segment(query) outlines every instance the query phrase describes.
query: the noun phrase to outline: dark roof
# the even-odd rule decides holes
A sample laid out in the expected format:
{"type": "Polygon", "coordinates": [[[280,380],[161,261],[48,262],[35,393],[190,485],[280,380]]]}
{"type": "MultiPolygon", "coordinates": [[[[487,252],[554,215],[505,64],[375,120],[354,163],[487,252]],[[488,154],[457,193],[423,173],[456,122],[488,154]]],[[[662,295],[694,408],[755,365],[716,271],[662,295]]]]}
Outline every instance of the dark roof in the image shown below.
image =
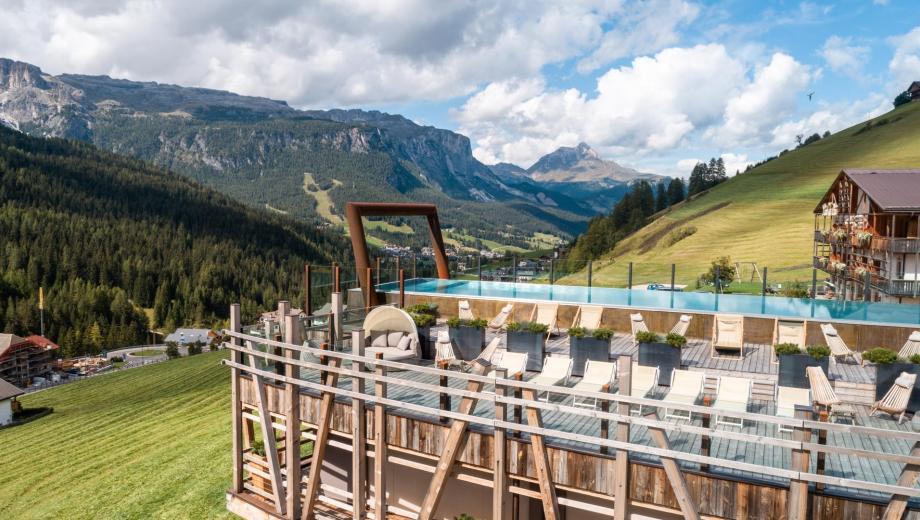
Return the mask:
{"type": "Polygon", "coordinates": [[[12,398],[23,394],[24,392],[20,389],[12,384],[3,379],[0,379],[0,400],[4,400],[12,398]]]}
{"type": "Polygon", "coordinates": [[[910,85],[907,90],[908,92],[912,92],[920,90],[920,81],[915,81],[910,84],[910,85]]]}
{"type": "Polygon", "coordinates": [[[842,171],[877,204],[885,212],[920,212],[920,169],[892,169],[888,170],[874,169],[846,169],[842,171]]]}
{"type": "Polygon", "coordinates": [[[28,341],[40,347],[47,349],[60,349],[59,345],[48,339],[44,337],[37,335],[31,335],[24,338],[28,341]]]}

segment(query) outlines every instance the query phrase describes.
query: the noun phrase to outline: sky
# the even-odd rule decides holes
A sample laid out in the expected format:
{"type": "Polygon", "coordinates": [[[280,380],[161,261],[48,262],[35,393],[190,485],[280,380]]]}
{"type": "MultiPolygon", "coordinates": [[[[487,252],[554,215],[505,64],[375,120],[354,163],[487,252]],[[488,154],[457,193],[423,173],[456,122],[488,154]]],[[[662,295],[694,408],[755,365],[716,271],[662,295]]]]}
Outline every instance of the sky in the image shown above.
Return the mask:
{"type": "Polygon", "coordinates": [[[470,137],[474,155],[484,163],[510,162],[526,167],[558,147],[587,142],[604,157],[641,170],[686,177],[696,161],[722,156],[730,172],[796,145],[796,136],[839,130],[889,110],[894,97],[913,80],[920,80],[920,15],[915,0],[850,0],[835,2],[643,0],[550,1],[360,0],[0,0],[0,56],[29,62],[49,73],[107,74],[113,77],[213,88],[285,100],[297,108],[365,108],[401,114],[419,123],[454,130],[470,137]]]}

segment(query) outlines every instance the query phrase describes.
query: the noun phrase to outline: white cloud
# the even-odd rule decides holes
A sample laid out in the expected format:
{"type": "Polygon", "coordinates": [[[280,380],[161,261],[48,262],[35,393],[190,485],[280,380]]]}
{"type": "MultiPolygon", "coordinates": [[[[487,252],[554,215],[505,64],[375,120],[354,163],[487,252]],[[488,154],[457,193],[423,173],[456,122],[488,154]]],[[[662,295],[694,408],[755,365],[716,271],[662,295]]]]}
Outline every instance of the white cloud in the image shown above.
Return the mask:
{"type": "Polygon", "coordinates": [[[725,153],[720,156],[723,159],[728,176],[733,176],[737,172],[743,172],[747,166],[753,162],[749,160],[746,154],[725,153]]]}
{"type": "Polygon", "coordinates": [[[837,36],[831,36],[825,42],[819,54],[827,63],[830,68],[834,71],[858,80],[864,79],[863,69],[870,57],[870,50],[868,46],[852,45],[851,38],[844,38],[837,36]]]}
{"type": "Polygon", "coordinates": [[[771,132],[773,137],[771,145],[776,148],[794,148],[797,143],[796,136],[801,135],[805,138],[815,133],[822,134],[826,131],[833,133],[849,127],[860,122],[877,116],[890,110],[892,104],[880,94],[872,94],[864,99],[851,103],[841,103],[824,107],[798,120],[788,121],[778,125],[771,132]]]}
{"type": "Polygon", "coordinates": [[[890,41],[895,47],[895,52],[893,57],[889,63],[889,71],[893,81],[895,82],[894,88],[900,89],[899,92],[907,87],[910,82],[920,79],[920,25],[906,34],[901,36],[891,38],[890,41]]]}

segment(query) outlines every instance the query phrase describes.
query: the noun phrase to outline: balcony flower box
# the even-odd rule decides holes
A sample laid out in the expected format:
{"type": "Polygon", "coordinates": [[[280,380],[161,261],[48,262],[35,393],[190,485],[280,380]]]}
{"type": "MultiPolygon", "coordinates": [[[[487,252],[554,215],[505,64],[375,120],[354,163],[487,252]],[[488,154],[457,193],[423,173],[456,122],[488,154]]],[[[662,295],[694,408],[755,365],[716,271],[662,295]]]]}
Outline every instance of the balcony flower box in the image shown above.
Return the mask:
{"type": "Polygon", "coordinates": [[[838,274],[843,274],[846,272],[847,268],[847,264],[842,262],[835,262],[831,264],[832,270],[838,274]]]}
{"type": "Polygon", "coordinates": [[[873,237],[873,233],[867,231],[857,232],[856,237],[857,246],[865,248],[870,246],[872,242],[873,237]]]}
{"type": "Polygon", "coordinates": [[[569,354],[573,361],[572,376],[583,377],[586,362],[589,360],[609,362],[610,345],[613,331],[609,329],[599,328],[590,333],[582,327],[574,327],[569,330],[570,345],[569,354]]]}
{"type": "Polygon", "coordinates": [[[468,320],[461,320],[457,318],[452,318],[448,320],[448,330],[451,341],[456,345],[459,355],[462,360],[469,361],[477,358],[482,351],[485,345],[485,329],[487,325],[487,321],[482,319],[468,320]]]}
{"type": "Polygon", "coordinates": [[[870,271],[868,268],[864,267],[857,267],[854,272],[854,274],[858,279],[862,280],[870,271]]]}
{"type": "Polygon", "coordinates": [[[842,230],[837,230],[832,232],[832,237],[834,241],[840,244],[846,243],[849,239],[849,232],[842,230]]]}
{"type": "Polygon", "coordinates": [[[659,370],[658,385],[670,386],[672,371],[680,368],[682,348],[686,345],[686,340],[683,336],[673,333],[668,334],[663,342],[657,334],[649,332],[640,332],[636,334],[636,339],[639,344],[638,351],[638,364],[642,366],[657,366],[659,370]]]}
{"type": "Polygon", "coordinates": [[[802,352],[797,345],[789,343],[775,345],[775,349],[779,363],[778,386],[801,388],[810,388],[806,373],[807,367],[820,366],[824,372],[828,375],[830,349],[824,345],[808,347],[807,352],[802,352]]]}
{"type": "Polygon", "coordinates": [[[545,355],[545,347],[548,328],[546,325],[537,323],[524,323],[515,322],[508,324],[506,334],[506,348],[508,352],[521,353],[525,353],[528,355],[526,369],[529,371],[541,371],[543,367],[543,363],[545,355]]]}

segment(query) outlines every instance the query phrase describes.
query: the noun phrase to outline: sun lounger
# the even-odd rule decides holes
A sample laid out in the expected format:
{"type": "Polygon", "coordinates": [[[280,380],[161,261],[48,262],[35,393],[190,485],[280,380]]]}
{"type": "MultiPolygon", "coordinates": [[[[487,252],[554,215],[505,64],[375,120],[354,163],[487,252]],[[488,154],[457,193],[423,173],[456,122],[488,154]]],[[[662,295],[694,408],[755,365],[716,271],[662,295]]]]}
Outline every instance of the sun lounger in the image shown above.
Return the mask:
{"type": "MultiPolygon", "coordinates": [[[[705,377],[705,373],[696,371],[676,369],[672,371],[670,389],[663,399],[664,403],[685,404],[696,404],[703,392],[705,377]]],[[[688,411],[686,416],[679,414],[680,410],[672,410],[665,408],[665,418],[671,418],[692,419],[692,413],[688,411]]]]}
{"type": "MultiPolygon", "coordinates": [[[[536,384],[548,386],[554,386],[565,385],[572,372],[572,365],[573,361],[570,357],[554,356],[547,356],[544,360],[543,369],[540,374],[533,378],[529,382],[536,384]]],[[[549,392],[546,392],[546,397],[544,400],[549,401],[549,392]]]]}
{"type": "Polygon", "coordinates": [[[465,372],[468,367],[468,363],[458,358],[457,357],[447,331],[440,331],[437,336],[435,360],[436,366],[446,369],[454,368],[465,372]]]}
{"type": "Polygon", "coordinates": [[[909,360],[914,354],[920,354],[920,331],[914,331],[909,336],[907,341],[899,352],[899,358],[909,360]]]}
{"type": "Polygon", "coordinates": [[[556,326],[558,310],[558,304],[537,304],[531,314],[531,322],[543,324],[548,327],[547,338],[555,332],[556,332],[556,326]]]}
{"type": "Polygon", "coordinates": [[[882,399],[876,402],[870,410],[870,416],[874,416],[878,412],[883,412],[888,414],[893,417],[898,416],[898,425],[903,421],[907,406],[917,378],[916,374],[910,374],[903,371],[882,399]]]}
{"type": "Polygon", "coordinates": [[[739,356],[743,358],[743,316],[737,315],[725,315],[719,314],[714,317],[713,322],[711,353],[711,357],[719,357],[718,350],[738,351],[739,356]]]}
{"type": "MultiPolygon", "coordinates": [[[[777,386],[775,391],[776,417],[787,417],[791,418],[795,417],[795,408],[797,405],[810,407],[812,403],[810,390],[806,388],[801,388],[777,386]]],[[[778,431],[791,431],[791,428],[780,425],[778,431]]]]}
{"type": "Polygon", "coordinates": [[[470,302],[467,300],[460,300],[458,305],[459,307],[458,317],[462,320],[471,320],[475,319],[471,309],[470,302]]]}
{"type": "Polygon", "coordinates": [[[686,336],[687,331],[689,327],[692,317],[689,315],[681,315],[675,325],[670,332],[678,334],[682,336],[686,336]]]}
{"type": "Polygon", "coordinates": [[[635,338],[638,332],[648,332],[649,330],[647,326],[641,313],[630,313],[631,332],[633,337],[634,344],[638,344],[638,342],[635,338]]]}
{"type": "Polygon", "coordinates": [[[497,331],[503,328],[506,324],[514,308],[514,305],[509,303],[503,307],[499,313],[489,322],[488,327],[493,330],[497,331]]]}
{"type": "Polygon", "coordinates": [[[493,367],[485,376],[491,376],[495,375],[495,370],[500,368],[505,369],[507,378],[522,378],[526,370],[527,357],[527,353],[520,353],[504,351],[496,351],[491,360],[493,367]]]}
{"type": "MultiPolygon", "coordinates": [[[[722,376],[718,378],[717,389],[717,395],[712,407],[715,410],[734,412],[746,412],[751,398],[752,386],[752,382],[750,379],[726,376],[722,376]]],[[[717,424],[724,424],[734,426],[743,426],[743,419],[738,420],[736,423],[734,419],[718,415],[716,419],[717,424]]]]}
{"type": "MultiPolygon", "coordinates": [[[[659,377],[659,367],[642,366],[634,361],[631,366],[631,372],[630,376],[631,382],[631,391],[630,396],[639,397],[646,397],[657,385],[659,377]]],[[[641,415],[642,411],[642,405],[633,411],[641,415]]]]}
{"type": "Polygon", "coordinates": [[[573,321],[572,327],[581,327],[590,330],[594,330],[600,327],[603,311],[603,307],[591,306],[579,306],[575,319],[573,321]]]}
{"type": "MultiPolygon", "coordinates": [[[[616,363],[588,360],[585,366],[584,377],[572,388],[576,390],[582,390],[596,392],[604,392],[608,391],[611,383],[614,379],[616,375],[616,363]]],[[[573,396],[573,406],[596,407],[597,400],[594,398],[582,398],[577,396],[573,396]]]]}
{"type": "Polygon", "coordinates": [[[827,344],[831,351],[831,354],[835,360],[841,360],[845,361],[847,358],[851,358],[861,365],[863,362],[860,354],[850,349],[839,335],[838,331],[830,323],[821,324],[821,329],[827,344]]]}

